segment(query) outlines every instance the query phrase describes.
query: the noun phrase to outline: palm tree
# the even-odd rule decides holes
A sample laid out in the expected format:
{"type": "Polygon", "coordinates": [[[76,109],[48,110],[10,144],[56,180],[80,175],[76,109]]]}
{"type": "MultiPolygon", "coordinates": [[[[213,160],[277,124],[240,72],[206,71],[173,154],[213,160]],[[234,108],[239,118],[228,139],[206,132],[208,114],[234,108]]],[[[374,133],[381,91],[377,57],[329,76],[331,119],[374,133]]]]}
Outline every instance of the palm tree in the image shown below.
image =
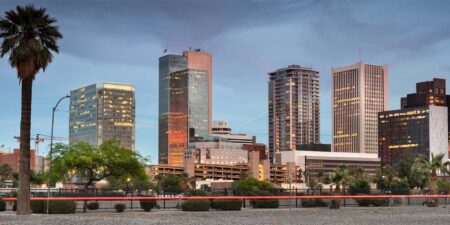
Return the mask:
{"type": "MultiPolygon", "coordinates": [[[[419,164],[420,165],[427,170],[430,174],[430,189],[432,192],[432,194],[438,194],[437,177],[437,175],[438,171],[445,174],[449,172],[447,166],[450,165],[450,161],[445,162],[443,161],[444,157],[444,154],[440,154],[434,155],[432,154],[431,160],[427,160],[422,158],[419,158],[415,163],[419,164]]],[[[437,207],[437,198],[434,198],[434,203],[437,207]]]]}
{"type": "Polygon", "coordinates": [[[0,49],[0,58],[9,53],[9,62],[12,67],[17,69],[17,75],[22,86],[20,137],[19,182],[17,214],[30,214],[30,140],[31,118],[32,84],[36,75],[42,68],[43,72],[51,62],[53,57],[52,52],[59,53],[59,48],[57,44],[57,40],[62,38],[62,35],[54,24],[57,20],[46,15],[46,9],[42,8],[36,8],[32,5],[28,5],[24,7],[17,6],[15,10],[6,11],[4,17],[0,18],[0,36],[3,40],[0,49]]]}

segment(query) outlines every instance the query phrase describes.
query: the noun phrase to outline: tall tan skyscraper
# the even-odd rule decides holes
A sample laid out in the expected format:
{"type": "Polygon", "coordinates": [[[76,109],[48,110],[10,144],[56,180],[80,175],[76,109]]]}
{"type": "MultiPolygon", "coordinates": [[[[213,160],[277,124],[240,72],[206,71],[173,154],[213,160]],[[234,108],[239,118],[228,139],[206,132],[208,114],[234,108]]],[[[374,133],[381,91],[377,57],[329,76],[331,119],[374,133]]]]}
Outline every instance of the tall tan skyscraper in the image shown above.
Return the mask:
{"type": "Polygon", "coordinates": [[[276,152],[283,151],[293,151],[297,150],[297,145],[304,144],[316,144],[320,143],[320,111],[319,88],[319,72],[310,68],[302,67],[298,65],[291,65],[287,67],[279,69],[273,72],[269,73],[269,131],[269,157],[272,162],[276,152]]]}
{"type": "Polygon", "coordinates": [[[208,53],[197,49],[193,51],[184,51],[182,55],[168,55],[160,57],[159,68],[159,163],[180,166],[184,164],[184,152],[187,150],[189,142],[199,137],[207,136],[211,134],[211,123],[212,117],[211,113],[212,85],[212,56],[208,53]]]}
{"type": "Polygon", "coordinates": [[[332,92],[333,102],[333,144],[332,151],[337,152],[378,153],[378,143],[377,114],[378,112],[387,110],[387,90],[388,70],[387,65],[381,66],[365,64],[363,61],[349,66],[338,68],[332,68],[333,94],[332,92]]]}

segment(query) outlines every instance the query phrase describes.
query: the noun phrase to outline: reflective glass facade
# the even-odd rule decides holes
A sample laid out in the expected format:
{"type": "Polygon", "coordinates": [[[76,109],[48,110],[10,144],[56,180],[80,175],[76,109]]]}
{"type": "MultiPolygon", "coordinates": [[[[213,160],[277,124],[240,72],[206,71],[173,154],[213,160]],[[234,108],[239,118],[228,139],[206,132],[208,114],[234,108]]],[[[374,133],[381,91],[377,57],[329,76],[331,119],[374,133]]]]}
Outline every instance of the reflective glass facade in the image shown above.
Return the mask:
{"type": "Polygon", "coordinates": [[[190,140],[198,137],[209,136],[211,128],[211,97],[212,87],[211,83],[212,71],[212,56],[208,53],[197,49],[193,51],[184,51],[182,55],[167,55],[160,58],[159,63],[159,164],[182,165],[184,161],[184,153],[190,140]]]}
{"type": "Polygon", "coordinates": [[[159,164],[168,164],[169,138],[169,127],[168,123],[169,107],[170,103],[169,99],[170,91],[170,74],[176,71],[183,70],[187,68],[187,57],[183,56],[175,55],[167,55],[159,58],[159,110],[158,137],[159,159],[159,164]]]}
{"type": "Polygon", "coordinates": [[[69,139],[70,143],[81,142],[86,142],[95,145],[99,145],[105,141],[112,139],[116,140],[123,146],[130,149],[135,149],[135,91],[134,86],[121,84],[109,83],[105,83],[101,86],[94,84],[71,91],[69,131],[69,139]]]}
{"type": "Polygon", "coordinates": [[[168,165],[182,165],[184,161],[184,154],[188,147],[188,143],[198,137],[203,137],[208,135],[208,103],[209,99],[208,90],[208,72],[203,70],[188,69],[176,72],[171,74],[170,85],[170,99],[169,130],[168,134],[169,142],[169,150],[168,165]]]}

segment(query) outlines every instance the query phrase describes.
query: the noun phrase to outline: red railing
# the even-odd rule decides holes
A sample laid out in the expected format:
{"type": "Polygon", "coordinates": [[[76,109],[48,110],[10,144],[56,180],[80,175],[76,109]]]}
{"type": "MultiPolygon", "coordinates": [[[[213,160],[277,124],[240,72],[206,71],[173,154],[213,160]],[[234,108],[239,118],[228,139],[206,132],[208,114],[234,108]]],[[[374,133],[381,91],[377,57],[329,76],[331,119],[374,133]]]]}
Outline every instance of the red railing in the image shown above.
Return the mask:
{"type": "MultiPolygon", "coordinates": [[[[50,200],[54,201],[61,200],[84,201],[122,201],[145,200],[155,200],[159,201],[166,200],[203,200],[226,199],[243,199],[247,200],[258,199],[355,199],[378,198],[449,198],[450,194],[435,194],[437,195],[430,194],[426,195],[414,194],[412,195],[310,195],[296,196],[292,195],[276,196],[176,196],[166,197],[148,196],[114,197],[49,197],[51,198],[43,197],[35,197],[30,200],[50,200]]],[[[8,201],[16,201],[16,197],[6,197],[1,200],[8,201]]]]}

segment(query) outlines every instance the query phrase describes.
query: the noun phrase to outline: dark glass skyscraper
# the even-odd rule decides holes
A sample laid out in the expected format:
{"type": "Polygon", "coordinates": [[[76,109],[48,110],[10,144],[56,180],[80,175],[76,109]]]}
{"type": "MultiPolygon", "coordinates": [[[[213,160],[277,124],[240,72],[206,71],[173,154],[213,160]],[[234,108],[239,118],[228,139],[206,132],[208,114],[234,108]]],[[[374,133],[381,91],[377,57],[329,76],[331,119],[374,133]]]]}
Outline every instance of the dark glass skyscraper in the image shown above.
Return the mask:
{"type": "Polygon", "coordinates": [[[70,102],[69,129],[69,143],[82,142],[86,142],[96,146],[108,140],[113,139],[117,140],[122,146],[131,149],[135,149],[135,97],[134,86],[125,84],[107,83],[103,83],[103,85],[93,84],[70,91],[71,98],[70,102]]]}
{"type": "Polygon", "coordinates": [[[167,55],[160,58],[159,97],[160,101],[159,106],[159,164],[183,165],[184,161],[184,153],[187,149],[189,141],[199,137],[208,136],[211,131],[211,97],[212,87],[211,83],[212,69],[212,59],[211,54],[198,50],[192,51],[184,51],[182,56],[172,55],[167,55]]]}
{"type": "Polygon", "coordinates": [[[388,111],[380,112],[378,116],[379,136],[379,156],[383,165],[394,165],[407,153],[414,153],[422,155],[427,158],[431,158],[431,154],[437,154],[442,153],[448,155],[448,144],[450,140],[448,124],[449,111],[447,107],[450,103],[446,101],[446,84],[444,79],[438,79],[436,78],[431,81],[421,82],[416,84],[416,93],[408,94],[407,97],[401,98],[401,109],[388,111]]]}
{"type": "Polygon", "coordinates": [[[169,138],[169,125],[168,123],[170,102],[169,100],[170,90],[170,74],[177,71],[183,70],[187,68],[187,59],[185,56],[175,55],[167,55],[159,58],[159,118],[158,129],[159,163],[162,164],[168,164],[169,138]]]}

